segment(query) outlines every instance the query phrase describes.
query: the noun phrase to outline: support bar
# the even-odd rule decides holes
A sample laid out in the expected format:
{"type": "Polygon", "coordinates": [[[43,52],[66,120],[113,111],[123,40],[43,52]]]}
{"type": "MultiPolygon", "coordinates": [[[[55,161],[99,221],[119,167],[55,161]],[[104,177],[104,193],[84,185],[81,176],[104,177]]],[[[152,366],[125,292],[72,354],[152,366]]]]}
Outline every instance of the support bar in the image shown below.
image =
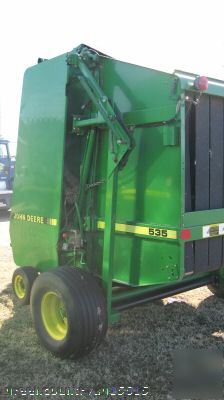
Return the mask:
{"type": "Polygon", "coordinates": [[[92,71],[87,65],[91,60],[91,52],[87,49],[83,48],[81,53],[71,53],[68,58],[68,63],[75,68],[75,74],[81,85],[89,97],[103,119],[109,130],[110,140],[110,155],[113,161],[108,172],[108,176],[109,178],[118,165],[120,167],[124,165],[123,161],[127,158],[133,147],[133,140],[128,129],[125,125],[120,114],[116,109],[102,89],[99,85],[92,71]]]}
{"type": "Polygon", "coordinates": [[[163,287],[165,288],[160,287],[156,289],[152,289],[152,285],[146,288],[142,288],[142,293],[140,289],[136,289],[128,290],[124,291],[119,294],[112,297],[112,304],[113,310],[118,311],[122,311],[132,307],[139,306],[147,303],[147,302],[156,300],[160,299],[183,292],[184,292],[204,286],[213,283],[215,279],[213,275],[209,275],[209,276],[198,279],[193,281],[189,281],[173,285],[163,287]],[[137,293],[134,292],[137,291],[137,293]]]}

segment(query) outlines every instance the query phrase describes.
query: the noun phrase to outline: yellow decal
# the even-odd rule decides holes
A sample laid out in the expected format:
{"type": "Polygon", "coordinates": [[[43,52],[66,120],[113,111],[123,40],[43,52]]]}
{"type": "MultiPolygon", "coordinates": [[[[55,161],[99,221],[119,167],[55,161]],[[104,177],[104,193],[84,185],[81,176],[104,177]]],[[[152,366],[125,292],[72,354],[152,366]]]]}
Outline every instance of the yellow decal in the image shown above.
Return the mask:
{"type": "Polygon", "coordinates": [[[100,229],[104,229],[105,227],[105,222],[103,221],[98,221],[97,224],[97,228],[100,229]]]}
{"type": "Polygon", "coordinates": [[[57,224],[57,219],[51,218],[46,219],[48,220],[48,224],[51,225],[56,226],[57,224]]]}
{"type": "Polygon", "coordinates": [[[204,226],[203,225],[202,232],[203,238],[215,237],[216,236],[224,235],[224,223],[217,223],[219,224],[215,224],[204,226]]]}
{"type": "MultiPolygon", "coordinates": [[[[172,239],[177,239],[177,231],[158,228],[146,227],[141,226],[124,224],[116,223],[115,226],[115,230],[118,232],[124,232],[131,233],[139,235],[143,235],[148,236],[165,238],[172,239]]],[[[97,226],[98,229],[105,229],[105,222],[103,221],[98,221],[97,226]]]]}
{"type": "Polygon", "coordinates": [[[33,215],[29,214],[17,213],[12,213],[11,216],[12,219],[19,221],[23,221],[35,223],[40,224],[45,224],[55,226],[57,225],[57,219],[53,218],[48,218],[41,216],[33,215]]]}

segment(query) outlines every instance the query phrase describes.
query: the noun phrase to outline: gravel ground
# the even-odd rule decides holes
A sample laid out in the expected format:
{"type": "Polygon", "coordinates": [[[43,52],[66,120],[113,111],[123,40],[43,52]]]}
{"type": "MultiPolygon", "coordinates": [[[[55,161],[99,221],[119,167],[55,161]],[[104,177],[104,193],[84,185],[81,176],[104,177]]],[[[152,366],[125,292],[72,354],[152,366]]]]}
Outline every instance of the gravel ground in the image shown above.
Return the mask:
{"type": "MultiPolygon", "coordinates": [[[[218,299],[206,288],[199,289],[173,297],[176,301],[170,303],[170,299],[155,302],[123,313],[119,324],[109,329],[107,336],[100,348],[79,361],[66,361],[57,359],[40,346],[34,330],[30,316],[29,307],[19,307],[12,293],[11,284],[11,278],[15,265],[12,258],[8,234],[8,216],[2,213],[0,223],[0,253],[1,257],[0,278],[0,389],[14,388],[64,388],[73,387],[87,389],[101,387],[105,388],[105,394],[97,397],[101,399],[112,398],[106,393],[106,388],[133,387],[142,386],[147,387],[148,395],[143,397],[155,400],[169,399],[172,391],[173,371],[173,355],[175,350],[190,348],[223,350],[224,329],[223,312],[223,300],[218,299]]],[[[78,392],[73,398],[91,399],[96,398],[93,391],[90,395],[78,392]]],[[[64,397],[58,394],[47,396],[46,392],[42,398],[60,399],[64,397]]],[[[19,396],[18,392],[16,398],[35,398],[32,396],[19,396]]],[[[1,400],[13,397],[5,397],[0,395],[1,400]]],[[[120,395],[113,398],[125,398],[120,395]]]]}

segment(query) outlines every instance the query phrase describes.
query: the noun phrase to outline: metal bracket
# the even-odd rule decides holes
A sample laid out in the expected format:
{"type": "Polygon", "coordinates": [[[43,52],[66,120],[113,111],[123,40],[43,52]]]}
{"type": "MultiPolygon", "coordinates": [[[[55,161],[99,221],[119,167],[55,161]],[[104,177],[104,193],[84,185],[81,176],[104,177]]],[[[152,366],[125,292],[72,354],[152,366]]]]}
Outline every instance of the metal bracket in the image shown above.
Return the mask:
{"type": "Polygon", "coordinates": [[[122,167],[133,147],[133,139],[132,139],[129,131],[122,120],[121,116],[112,104],[99,85],[90,69],[87,65],[88,63],[92,64],[96,64],[98,55],[87,48],[82,48],[81,52],[70,53],[68,57],[68,64],[75,67],[75,74],[84,89],[102,117],[109,129],[110,139],[110,151],[113,162],[109,171],[108,172],[108,177],[110,177],[116,167],[122,168],[122,167]]]}

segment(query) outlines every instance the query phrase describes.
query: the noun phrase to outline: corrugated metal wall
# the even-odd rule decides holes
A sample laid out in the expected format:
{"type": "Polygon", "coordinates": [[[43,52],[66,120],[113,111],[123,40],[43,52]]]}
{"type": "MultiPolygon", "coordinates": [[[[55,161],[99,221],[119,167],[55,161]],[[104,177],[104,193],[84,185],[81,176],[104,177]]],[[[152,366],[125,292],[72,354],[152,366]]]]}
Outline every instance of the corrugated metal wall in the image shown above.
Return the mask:
{"type": "MultiPolygon", "coordinates": [[[[198,100],[194,93],[187,93],[186,110],[186,141],[185,184],[185,204],[186,212],[190,212],[213,209],[219,209],[224,207],[224,163],[223,159],[224,151],[224,98],[207,95],[201,95],[198,101],[198,105],[193,103],[198,100]]],[[[205,239],[185,244],[185,268],[186,272],[194,271],[197,272],[218,269],[223,263],[223,237],[217,237],[215,238],[205,239]]]]}

